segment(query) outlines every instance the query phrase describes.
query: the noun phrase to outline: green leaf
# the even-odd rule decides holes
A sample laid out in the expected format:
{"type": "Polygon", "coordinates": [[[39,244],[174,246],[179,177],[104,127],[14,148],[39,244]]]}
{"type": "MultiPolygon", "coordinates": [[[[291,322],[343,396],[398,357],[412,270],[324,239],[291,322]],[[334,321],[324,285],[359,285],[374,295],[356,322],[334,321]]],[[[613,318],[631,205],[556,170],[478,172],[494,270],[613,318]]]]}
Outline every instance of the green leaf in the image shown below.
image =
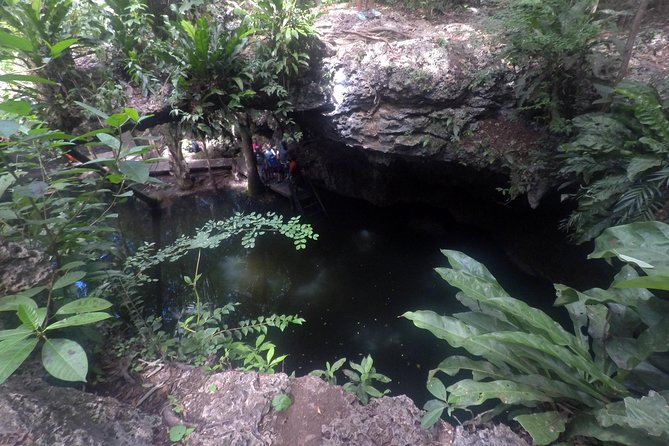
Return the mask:
{"type": "Polygon", "coordinates": [[[19,340],[27,337],[34,333],[31,329],[24,325],[22,325],[14,329],[0,330],[0,341],[13,341],[15,342],[19,340]]]}
{"type": "Polygon", "coordinates": [[[120,150],[121,146],[121,141],[115,137],[107,133],[99,133],[96,135],[100,142],[107,146],[116,151],[120,150]]]}
{"type": "Polygon", "coordinates": [[[450,376],[454,376],[462,370],[471,370],[473,379],[478,381],[484,378],[492,378],[499,379],[511,375],[510,369],[503,363],[501,369],[487,361],[477,361],[467,357],[454,355],[445,359],[439,364],[437,368],[430,370],[428,376],[428,380],[434,376],[437,371],[442,371],[450,376]]]}
{"type": "Polygon", "coordinates": [[[25,361],[35,348],[38,342],[38,338],[32,338],[28,339],[21,339],[16,341],[8,340],[0,342],[0,384],[6,381],[9,376],[25,361]]]}
{"type": "Polygon", "coordinates": [[[37,76],[16,74],[5,74],[0,76],[0,81],[9,83],[26,82],[39,83],[51,85],[58,85],[57,83],[52,81],[48,79],[37,76]]]}
{"type": "Polygon", "coordinates": [[[174,425],[169,430],[169,437],[171,442],[176,443],[181,441],[187,436],[195,430],[192,428],[188,428],[183,425],[174,425]]]}
{"type": "Polygon", "coordinates": [[[129,160],[124,161],[119,161],[119,170],[129,179],[134,182],[142,184],[147,182],[149,180],[150,172],[150,166],[146,164],[141,161],[129,160]]]}
{"type": "Polygon", "coordinates": [[[421,420],[421,426],[426,429],[428,429],[438,422],[441,417],[443,413],[447,406],[444,402],[437,400],[430,400],[425,404],[424,409],[426,412],[423,416],[421,420]]]}
{"type": "Polygon", "coordinates": [[[0,176],[0,199],[2,196],[8,188],[14,184],[16,180],[15,179],[11,174],[5,174],[0,176]]]}
{"type": "Polygon", "coordinates": [[[103,320],[107,319],[111,317],[108,313],[100,312],[92,312],[88,313],[84,313],[75,315],[53,323],[46,327],[45,331],[48,330],[52,330],[66,327],[84,325],[91,324],[103,320]]]}
{"type": "Polygon", "coordinates": [[[36,309],[37,305],[34,300],[28,297],[19,294],[17,295],[7,296],[0,298],[0,311],[17,311],[19,305],[24,305],[36,309]]]}
{"type": "Polygon", "coordinates": [[[137,110],[133,108],[129,108],[127,107],[123,109],[123,110],[126,115],[136,123],[139,121],[139,114],[137,110]]]}
{"type": "Polygon", "coordinates": [[[86,354],[82,347],[77,343],[68,339],[47,339],[42,349],[42,362],[45,368],[52,376],[65,381],[77,381],[86,382],[86,377],[88,370],[88,363],[86,354]]]}
{"type": "Polygon", "coordinates": [[[555,410],[549,412],[545,412],[533,414],[521,415],[517,416],[513,419],[521,424],[524,429],[531,435],[535,444],[540,445],[547,445],[555,441],[565,429],[565,425],[566,421],[565,417],[555,410]]]}
{"type": "Polygon", "coordinates": [[[466,379],[458,382],[448,387],[448,403],[460,407],[466,407],[479,405],[491,399],[498,399],[507,404],[523,404],[541,402],[550,402],[553,400],[546,396],[544,392],[538,391],[533,387],[506,380],[500,380],[489,382],[478,382],[466,379]]]}
{"type": "Polygon", "coordinates": [[[662,161],[659,157],[651,156],[637,156],[632,159],[629,163],[627,167],[627,176],[630,181],[635,181],[637,177],[652,168],[662,165],[662,161]]]}
{"type": "Polygon", "coordinates": [[[78,299],[65,305],[64,305],[55,313],[58,315],[83,313],[94,312],[104,310],[113,306],[110,302],[104,299],[92,297],[78,299]]]}
{"type": "MultiPolygon", "coordinates": [[[[106,123],[112,127],[120,128],[129,118],[128,114],[124,112],[116,113],[111,115],[105,119],[106,123]]],[[[119,145],[120,148],[120,142],[119,145]]]]}
{"type": "Polygon", "coordinates": [[[623,402],[618,402],[610,404],[595,413],[598,422],[604,427],[609,427],[615,425],[637,429],[647,432],[651,435],[658,437],[662,435],[669,435],[669,405],[664,397],[656,392],[651,391],[648,396],[640,398],[633,398],[629,397],[625,398],[623,402]]]}
{"type": "Polygon", "coordinates": [[[9,138],[15,134],[18,130],[20,126],[18,122],[11,120],[0,119],[0,136],[7,138],[9,138]]]}
{"type": "Polygon", "coordinates": [[[273,398],[271,403],[272,407],[275,411],[280,412],[289,408],[292,404],[292,400],[288,395],[284,394],[276,394],[273,398]]]}
{"type": "Polygon", "coordinates": [[[446,316],[441,316],[429,310],[420,310],[413,312],[405,312],[402,316],[412,321],[416,327],[428,330],[437,338],[445,340],[454,347],[461,347],[471,337],[480,334],[480,331],[454,318],[446,316]]]}
{"type": "Polygon", "coordinates": [[[63,288],[83,279],[85,277],[86,273],[82,271],[70,271],[65,274],[58,279],[53,285],[52,290],[55,290],[63,288]]]}
{"type": "Polygon", "coordinates": [[[609,228],[602,233],[595,241],[595,249],[587,258],[603,258],[618,257],[622,260],[629,259],[634,263],[641,262],[642,269],[644,264],[654,266],[646,270],[646,274],[669,272],[669,225],[659,222],[652,221],[650,222],[640,222],[609,228]]]}
{"type": "Polygon", "coordinates": [[[33,46],[30,40],[24,38],[19,36],[10,34],[0,29],[0,46],[8,48],[17,49],[28,53],[33,51],[33,46]]]}
{"type": "Polygon", "coordinates": [[[444,384],[437,378],[432,377],[428,380],[427,385],[427,390],[434,396],[438,399],[443,401],[447,401],[448,396],[444,384]]]}
{"type": "Polygon", "coordinates": [[[32,330],[39,330],[41,326],[41,321],[36,309],[31,306],[23,304],[19,304],[16,313],[19,319],[24,325],[32,330]]]}
{"type": "Polygon", "coordinates": [[[54,46],[49,45],[51,56],[53,58],[59,57],[62,52],[74,44],[79,40],[75,38],[71,38],[60,41],[53,45],[54,46]]]}
{"type": "Polygon", "coordinates": [[[28,198],[39,199],[45,196],[48,190],[48,184],[43,181],[33,181],[28,184],[24,186],[23,185],[19,186],[20,185],[15,186],[13,192],[18,196],[26,197],[28,198]]]}
{"type": "Polygon", "coordinates": [[[654,275],[638,277],[616,283],[614,286],[617,288],[642,288],[662,290],[669,290],[669,274],[652,274],[654,275]]]}
{"type": "Polygon", "coordinates": [[[25,116],[31,113],[31,105],[28,101],[22,100],[13,100],[11,101],[6,101],[0,104],[0,110],[9,113],[15,114],[21,116],[25,116]]]}
{"type": "Polygon", "coordinates": [[[101,118],[106,120],[109,116],[109,115],[96,108],[82,102],[76,101],[73,102],[78,105],[85,110],[101,118]]]}

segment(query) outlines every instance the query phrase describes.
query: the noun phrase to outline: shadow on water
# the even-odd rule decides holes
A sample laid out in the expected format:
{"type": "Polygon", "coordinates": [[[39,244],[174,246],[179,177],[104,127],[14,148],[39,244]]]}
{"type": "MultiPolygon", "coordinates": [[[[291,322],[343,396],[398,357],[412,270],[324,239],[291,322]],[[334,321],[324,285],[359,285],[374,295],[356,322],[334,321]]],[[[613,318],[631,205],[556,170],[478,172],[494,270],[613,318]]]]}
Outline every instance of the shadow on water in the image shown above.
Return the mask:
{"type": "MultiPolygon", "coordinates": [[[[377,208],[363,202],[328,196],[329,219],[320,216],[311,221],[320,238],[315,242],[309,242],[305,251],[296,252],[289,241],[271,236],[260,239],[252,251],[242,249],[238,240],[230,241],[214,251],[203,252],[201,263],[203,300],[219,306],[229,302],[241,302],[239,311],[245,318],[274,313],[297,314],[306,319],[304,326],[292,326],[284,333],[271,335],[280,352],[288,353],[284,371],[303,375],[341,357],[358,362],[368,353],[373,356],[377,370],[394,379],[390,386],[393,394],[408,394],[420,406],[430,397],[424,386],[428,371],[450,354],[456,354],[447,345],[399,316],[409,310],[430,309],[444,315],[465,310],[455,298],[455,291],[444,282],[433,269],[448,264],[440,249],[452,249],[462,251],[484,263],[510,294],[544,310],[565,323],[566,313],[552,307],[554,292],[551,283],[528,276],[515,268],[494,240],[480,231],[454,223],[445,211],[415,206],[377,208]]],[[[252,202],[233,192],[181,199],[162,214],[161,239],[165,245],[182,234],[190,234],[209,219],[222,219],[238,211],[274,211],[288,215],[290,211],[285,202],[269,199],[252,202]]],[[[183,283],[183,275],[194,275],[195,259],[195,254],[181,262],[162,267],[162,289],[163,315],[173,317],[194,299],[183,283]]],[[[136,208],[123,211],[127,232],[136,240],[151,238],[151,223],[146,211],[136,208]]]]}

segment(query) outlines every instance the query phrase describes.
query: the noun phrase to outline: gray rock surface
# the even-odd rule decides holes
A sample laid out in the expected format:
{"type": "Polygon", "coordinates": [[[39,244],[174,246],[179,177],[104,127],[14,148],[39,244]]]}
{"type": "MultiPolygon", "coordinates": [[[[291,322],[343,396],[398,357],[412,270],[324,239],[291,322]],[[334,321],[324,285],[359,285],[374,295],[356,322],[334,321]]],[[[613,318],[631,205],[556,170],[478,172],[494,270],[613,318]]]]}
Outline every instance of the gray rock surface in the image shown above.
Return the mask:
{"type": "Polygon", "coordinates": [[[29,370],[12,377],[0,387],[0,445],[68,446],[73,445],[100,446],[132,445],[137,446],[154,445],[154,431],[162,428],[162,420],[158,417],[141,412],[132,407],[113,398],[101,397],[72,388],[56,387],[47,384],[40,379],[41,373],[33,373],[29,370]]]}
{"type": "Polygon", "coordinates": [[[291,446],[341,445],[364,446],[428,446],[432,445],[483,446],[527,446],[525,442],[504,425],[478,430],[454,429],[442,420],[428,431],[420,427],[421,412],[408,397],[402,396],[374,399],[366,406],[360,405],[353,395],[314,377],[291,378],[281,373],[271,375],[230,371],[208,375],[196,368],[174,365],[160,365],[157,369],[147,371],[134,406],[72,388],[55,387],[42,380],[37,368],[24,371],[12,377],[0,387],[0,446],[27,444],[56,446],[75,445],[124,445],[133,446],[169,444],[168,428],[180,424],[194,429],[182,442],[188,445],[258,446],[262,445],[291,446]],[[280,413],[272,409],[271,400],[278,394],[288,394],[294,404],[280,413]],[[150,409],[162,416],[146,414],[133,406],[150,409]],[[173,410],[174,405],[180,406],[177,414],[173,410]]]}
{"type": "Polygon", "coordinates": [[[15,293],[37,285],[46,280],[51,272],[51,268],[45,253],[39,250],[30,247],[24,243],[11,242],[5,239],[0,237],[0,294],[6,294],[15,293]],[[25,273],[30,271],[30,275],[25,273]]]}

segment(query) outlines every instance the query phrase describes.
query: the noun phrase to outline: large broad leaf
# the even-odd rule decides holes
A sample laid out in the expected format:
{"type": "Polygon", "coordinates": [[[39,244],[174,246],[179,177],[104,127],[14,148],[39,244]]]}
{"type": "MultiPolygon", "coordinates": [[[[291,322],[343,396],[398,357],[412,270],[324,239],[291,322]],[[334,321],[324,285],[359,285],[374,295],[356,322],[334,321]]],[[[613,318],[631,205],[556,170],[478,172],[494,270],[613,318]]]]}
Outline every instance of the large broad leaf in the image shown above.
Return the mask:
{"type": "MultiPolygon", "coordinates": [[[[597,398],[601,398],[602,394],[593,386],[587,385],[583,380],[578,378],[581,373],[585,373],[590,377],[598,380],[616,394],[623,395],[627,394],[626,388],[602,372],[593,362],[571,352],[566,348],[552,344],[542,337],[530,333],[516,332],[502,332],[479,335],[469,340],[465,345],[469,352],[476,354],[476,348],[483,344],[488,350],[493,344],[513,346],[508,349],[523,357],[527,357],[533,364],[541,364],[546,368],[559,375],[561,379],[579,386],[581,390],[597,398]]],[[[524,370],[519,366],[519,370],[524,370]]]]}
{"type": "Polygon", "coordinates": [[[13,192],[17,196],[25,197],[35,199],[39,199],[45,196],[48,190],[48,184],[43,181],[33,181],[26,185],[18,185],[14,187],[13,192]]]}
{"type": "Polygon", "coordinates": [[[441,316],[429,310],[421,310],[413,312],[405,312],[402,316],[412,321],[416,327],[428,330],[437,338],[445,340],[454,347],[461,347],[466,340],[473,336],[480,334],[480,331],[456,319],[446,316],[441,316]]]}
{"type": "Polygon", "coordinates": [[[446,401],[448,397],[446,390],[446,388],[442,382],[437,378],[432,377],[428,381],[426,386],[428,391],[434,396],[442,401],[446,401]]]}
{"type": "Polygon", "coordinates": [[[79,40],[75,38],[71,38],[60,41],[53,45],[49,45],[51,56],[53,58],[59,57],[62,52],[74,44],[79,40]]]}
{"type": "Polygon", "coordinates": [[[487,304],[496,308],[513,318],[520,327],[526,331],[542,335],[557,345],[567,346],[585,358],[589,358],[587,351],[582,348],[578,340],[572,335],[566,331],[556,322],[542,311],[532,307],[521,301],[510,297],[498,297],[485,300],[487,304]]]}
{"type": "Polygon", "coordinates": [[[95,115],[103,119],[108,119],[109,115],[98,109],[82,102],[77,101],[73,101],[82,108],[95,115]]]}
{"type": "Polygon", "coordinates": [[[430,400],[425,404],[424,409],[426,412],[423,416],[421,420],[421,426],[426,429],[430,428],[440,419],[443,412],[447,407],[447,404],[439,400],[430,400]]]}
{"type": "Polygon", "coordinates": [[[638,176],[643,173],[652,168],[662,165],[664,161],[658,156],[637,156],[632,159],[629,163],[627,167],[627,176],[630,181],[635,181],[638,176]]]}
{"type": "Polygon", "coordinates": [[[29,114],[31,110],[31,105],[28,101],[22,100],[13,100],[11,101],[7,101],[0,103],[0,110],[9,113],[15,114],[21,116],[25,116],[29,114]]]}
{"type": "Polygon", "coordinates": [[[0,122],[0,136],[8,138],[15,134],[19,130],[20,126],[18,122],[12,120],[8,120],[2,119],[0,122]]]}
{"type": "Polygon", "coordinates": [[[31,335],[34,332],[25,325],[22,325],[14,329],[0,330],[0,341],[13,341],[15,342],[21,339],[24,339],[31,335]]]}
{"type": "Polygon", "coordinates": [[[645,432],[627,427],[616,425],[605,427],[600,424],[594,416],[589,416],[585,414],[581,414],[570,422],[566,431],[567,438],[584,437],[592,437],[600,440],[604,442],[612,442],[632,446],[667,446],[666,439],[654,437],[645,432]]]}
{"type": "Polygon", "coordinates": [[[56,313],[58,315],[72,314],[94,312],[104,310],[113,306],[110,302],[104,299],[92,297],[81,298],[62,306],[56,313]]]}
{"type": "Polygon", "coordinates": [[[617,257],[626,262],[633,263],[643,268],[646,273],[650,275],[656,273],[669,272],[669,225],[651,220],[650,222],[640,222],[609,228],[600,235],[595,241],[595,249],[588,258],[604,258],[617,257]],[[644,265],[652,265],[651,269],[644,265]]]}
{"type": "Polygon", "coordinates": [[[511,375],[511,370],[504,365],[501,369],[487,361],[477,361],[467,357],[454,355],[445,359],[434,369],[430,370],[428,376],[428,380],[432,378],[438,371],[445,373],[450,376],[454,376],[462,370],[470,370],[474,380],[479,381],[486,378],[501,379],[511,375]]]}
{"type": "Polygon", "coordinates": [[[32,330],[38,330],[41,326],[40,316],[37,311],[37,309],[29,305],[18,304],[16,313],[20,321],[27,327],[32,330]]]}
{"type": "Polygon", "coordinates": [[[68,327],[74,326],[85,325],[101,321],[107,319],[111,317],[108,313],[100,312],[91,312],[89,313],[84,313],[75,315],[53,323],[47,326],[45,330],[51,330],[68,327]]]}
{"type": "Polygon", "coordinates": [[[33,308],[37,308],[37,305],[34,300],[28,297],[20,295],[13,295],[0,298],[0,311],[16,311],[19,305],[25,305],[33,308]]]}
{"type": "Polygon", "coordinates": [[[460,407],[477,406],[491,399],[498,399],[506,404],[522,404],[542,402],[551,402],[552,400],[542,392],[538,391],[530,386],[506,380],[500,380],[489,382],[480,382],[467,379],[458,382],[452,385],[447,388],[448,396],[448,404],[460,407]]]}
{"type": "Polygon", "coordinates": [[[566,419],[563,415],[556,411],[551,411],[542,413],[522,415],[517,416],[513,419],[519,422],[522,426],[532,437],[535,444],[540,445],[546,445],[551,443],[556,440],[563,431],[564,433],[566,419]]]}
{"type": "Polygon", "coordinates": [[[88,369],[88,363],[86,354],[82,347],[77,343],[68,339],[47,339],[42,349],[42,362],[45,368],[52,376],[65,381],[78,381],[85,382],[88,369]]]}
{"type": "Polygon", "coordinates": [[[110,148],[116,151],[120,150],[121,146],[121,141],[117,138],[107,133],[98,133],[96,136],[101,142],[110,148]]]}
{"type": "Polygon", "coordinates": [[[450,284],[460,289],[468,296],[472,298],[483,300],[494,297],[509,296],[507,292],[502,288],[485,266],[473,259],[458,251],[446,250],[441,251],[446,256],[454,269],[442,268],[436,269],[440,276],[450,284]]]}
{"type": "Polygon", "coordinates": [[[669,439],[669,405],[664,397],[656,392],[651,391],[648,396],[637,399],[629,397],[625,398],[623,402],[619,402],[607,405],[604,409],[599,410],[595,414],[598,421],[602,426],[607,427],[618,425],[642,430],[656,437],[662,436],[669,439]]]}
{"type": "Polygon", "coordinates": [[[14,184],[16,180],[15,179],[11,174],[7,174],[0,176],[0,199],[2,196],[8,188],[14,184]]]}
{"type": "Polygon", "coordinates": [[[33,46],[30,40],[24,38],[16,35],[10,34],[0,29],[0,47],[4,47],[13,49],[17,49],[25,52],[29,52],[33,51],[33,46]]]}
{"type": "Polygon", "coordinates": [[[42,77],[30,75],[14,74],[5,74],[0,76],[0,82],[14,83],[21,82],[26,82],[39,83],[51,85],[57,85],[57,83],[48,79],[42,77]]]}
{"type": "Polygon", "coordinates": [[[614,284],[618,288],[641,288],[663,290],[669,290],[669,274],[655,274],[648,276],[637,277],[614,284]]]}
{"type": "Polygon", "coordinates": [[[35,348],[38,342],[38,338],[24,338],[17,340],[7,340],[0,342],[0,384],[2,384],[25,360],[35,348]]]}
{"type": "Polygon", "coordinates": [[[58,279],[54,284],[52,288],[54,290],[60,289],[70,285],[78,281],[79,281],[85,277],[86,273],[82,271],[70,271],[65,274],[58,279]]]}
{"type": "Polygon", "coordinates": [[[119,170],[131,180],[131,181],[143,184],[149,180],[150,174],[150,166],[140,161],[128,160],[119,162],[119,170]]]}

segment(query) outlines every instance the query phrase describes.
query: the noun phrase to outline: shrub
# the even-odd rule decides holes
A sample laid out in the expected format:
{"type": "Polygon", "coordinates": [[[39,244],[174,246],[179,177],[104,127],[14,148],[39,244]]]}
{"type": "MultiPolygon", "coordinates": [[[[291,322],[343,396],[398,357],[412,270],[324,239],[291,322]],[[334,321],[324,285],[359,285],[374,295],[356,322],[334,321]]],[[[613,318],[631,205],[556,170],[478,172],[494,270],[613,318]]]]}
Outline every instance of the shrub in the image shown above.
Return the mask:
{"type": "Polygon", "coordinates": [[[548,444],[560,438],[567,439],[583,436],[632,445],[660,445],[669,442],[669,395],[666,391],[669,387],[669,331],[666,319],[669,312],[669,302],[640,287],[669,288],[669,226],[655,221],[611,228],[600,237],[592,257],[616,257],[631,264],[622,268],[609,289],[593,289],[582,292],[557,284],[557,304],[567,308],[575,330],[570,333],[544,313],[509,295],[482,264],[457,251],[443,251],[453,268],[436,268],[442,278],[461,290],[455,297],[470,310],[445,317],[431,311],[408,312],[403,315],[419,327],[483,360],[476,360],[463,356],[448,357],[428,375],[428,390],[437,398],[426,403],[423,424],[429,426],[438,420],[444,410],[466,409],[493,400],[499,400],[487,418],[507,412],[529,432],[537,444],[548,444]],[[447,388],[435,375],[439,372],[452,376],[464,371],[471,371],[471,379],[460,380],[447,388]],[[637,267],[648,275],[639,276],[637,267]]]}

